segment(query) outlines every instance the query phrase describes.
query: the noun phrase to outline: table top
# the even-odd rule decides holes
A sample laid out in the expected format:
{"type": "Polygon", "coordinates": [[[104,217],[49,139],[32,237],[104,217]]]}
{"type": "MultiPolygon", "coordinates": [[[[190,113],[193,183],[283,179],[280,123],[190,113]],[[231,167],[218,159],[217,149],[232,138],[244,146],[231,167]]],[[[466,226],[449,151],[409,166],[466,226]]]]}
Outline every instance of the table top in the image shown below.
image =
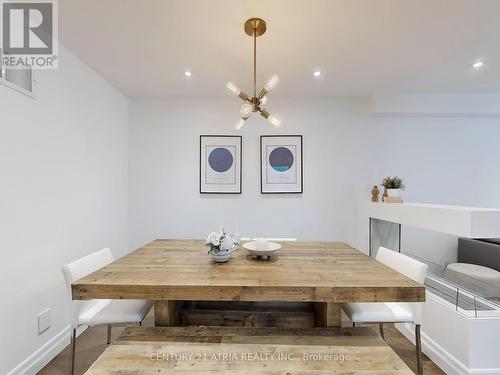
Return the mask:
{"type": "Polygon", "coordinates": [[[73,283],[72,292],[74,299],[108,298],[113,299],[261,301],[361,302],[385,302],[389,301],[412,302],[425,301],[425,287],[344,243],[338,242],[307,242],[301,241],[281,242],[282,247],[271,260],[257,260],[244,249],[237,250],[228,263],[213,263],[202,240],[156,240],[151,243],[117,260],[103,268],[73,283]]]}

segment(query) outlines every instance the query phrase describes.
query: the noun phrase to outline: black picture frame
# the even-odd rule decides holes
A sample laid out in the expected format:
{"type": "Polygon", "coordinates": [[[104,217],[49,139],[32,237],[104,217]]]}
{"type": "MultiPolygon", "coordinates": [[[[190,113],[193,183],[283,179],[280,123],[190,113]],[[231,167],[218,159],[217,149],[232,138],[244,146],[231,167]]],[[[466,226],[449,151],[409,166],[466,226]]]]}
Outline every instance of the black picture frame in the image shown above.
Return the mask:
{"type": "Polygon", "coordinates": [[[261,194],[303,194],[303,135],[261,135],[260,138],[260,186],[261,194]],[[294,138],[298,138],[300,145],[300,163],[298,166],[300,169],[300,180],[299,189],[291,190],[269,191],[265,191],[264,187],[263,164],[263,143],[264,139],[269,138],[294,138]]]}
{"type": "Polygon", "coordinates": [[[199,194],[242,194],[242,135],[200,135],[199,140],[199,194]],[[203,163],[205,163],[204,157],[206,156],[203,152],[202,145],[203,147],[203,140],[207,138],[230,138],[237,139],[239,143],[239,152],[237,153],[239,160],[239,179],[237,175],[236,177],[239,181],[239,189],[236,191],[220,191],[212,190],[208,191],[203,189],[202,177],[203,169],[203,163]]]}

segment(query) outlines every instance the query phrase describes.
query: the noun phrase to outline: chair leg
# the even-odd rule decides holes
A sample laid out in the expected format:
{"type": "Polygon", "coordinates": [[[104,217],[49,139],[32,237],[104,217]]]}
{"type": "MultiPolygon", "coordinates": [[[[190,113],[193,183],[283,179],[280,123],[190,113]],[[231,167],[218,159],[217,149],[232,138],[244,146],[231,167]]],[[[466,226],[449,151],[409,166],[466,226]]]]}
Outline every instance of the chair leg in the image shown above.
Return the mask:
{"type": "Polygon", "coordinates": [[[379,323],[379,329],[380,335],[385,342],[384,329],[383,323],[379,323]]]}
{"type": "Polygon", "coordinates": [[[423,369],[422,368],[422,360],[421,343],[421,339],[420,324],[416,324],[415,327],[415,332],[416,352],[417,368],[417,372],[418,374],[422,374],[423,369]]]}
{"type": "Polygon", "coordinates": [[[75,361],[76,341],[76,329],[73,329],[71,338],[70,357],[70,374],[73,375],[74,375],[75,367],[75,361]]]}
{"type": "Polygon", "coordinates": [[[111,324],[108,324],[107,327],[107,344],[108,346],[111,342],[111,328],[112,328],[111,324]]]}

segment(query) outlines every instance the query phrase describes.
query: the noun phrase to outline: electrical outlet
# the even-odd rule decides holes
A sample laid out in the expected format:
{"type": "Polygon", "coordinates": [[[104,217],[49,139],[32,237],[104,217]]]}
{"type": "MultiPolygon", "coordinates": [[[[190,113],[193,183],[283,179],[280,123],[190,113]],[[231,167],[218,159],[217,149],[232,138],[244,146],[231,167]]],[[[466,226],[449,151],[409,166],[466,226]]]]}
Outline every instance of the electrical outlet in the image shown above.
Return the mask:
{"type": "Polygon", "coordinates": [[[52,309],[48,308],[38,314],[38,334],[40,334],[44,332],[50,328],[51,324],[51,310],[52,309]]]}

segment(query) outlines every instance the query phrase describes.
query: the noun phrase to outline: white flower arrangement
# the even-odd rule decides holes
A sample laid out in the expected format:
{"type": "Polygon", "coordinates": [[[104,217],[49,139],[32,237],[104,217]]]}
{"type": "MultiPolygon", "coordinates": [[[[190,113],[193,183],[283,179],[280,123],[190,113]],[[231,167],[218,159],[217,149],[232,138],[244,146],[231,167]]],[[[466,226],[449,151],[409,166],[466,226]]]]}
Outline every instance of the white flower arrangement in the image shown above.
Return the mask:
{"type": "Polygon", "coordinates": [[[205,245],[210,248],[208,252],[210,254],[216,254],[222,252],[227,252],[231,251],[235,242],[230,234],[226,233],[222,230],[223,231],[209,233],[205,245]]]}

